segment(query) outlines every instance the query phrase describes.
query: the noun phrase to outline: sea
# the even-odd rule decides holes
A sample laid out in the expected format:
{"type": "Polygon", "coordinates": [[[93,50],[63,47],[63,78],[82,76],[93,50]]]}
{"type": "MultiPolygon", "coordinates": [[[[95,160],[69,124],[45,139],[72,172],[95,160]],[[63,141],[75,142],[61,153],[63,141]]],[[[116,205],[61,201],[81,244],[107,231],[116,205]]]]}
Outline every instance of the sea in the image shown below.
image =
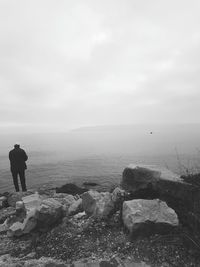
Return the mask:
{"type": "Polygon", "coordinates": [[[14,191],[8,156],[8,154],[16,140],[21,143],[21,147],[25,149],[29,158],[27,162],[26,179],[28,189],[35,190],[42,187],[55,188],[67,183],[73,182],[80,186],[87,182],[91,182],[97,184],[99,190],[106,191],[111,189],[120,183],[124,169],[130,164],[158,165],[169,169],[178,174],[184,174],[198,172],[200,171],[200,155],[199,151],[200,145],[199,139],[200,133],[200,126],[198,129],[184,126],[175,128],[156,128],[156,130],[150,131],[153,128],[146,128],[142,127],[136,128],[123,128],[89,129],[67,133],[57,134],[48,134],[8,135],[0,135],[0,193],[14,191]]]}
{"type": "MultiPolygon", "coordinates": [[[[55,157],[56,153],[48,151],[49,152],[29,152],[29,159],[27,163],[28,167],[26,171],[26,180],[28,189],[36,190],[42,186],[48,188],[55,188],[67,183],[74,183],[82,187],[85,182],[91,182],[99,185],[99,189],[102,191],[108,191],[120,183],[123,171],[129,164],[133,164],[140,165],[140,164],[161,166],[169,169],[179,174],[183,174],[187,173],[187,166],[190,171],[195,171],[192,163],[200,161],[199,158],[191,155],[179,155],[179,159],[176,154],[166,155],[155,155],[147,156],[143,155],[139,156],[128,154],[110,154],[92,155],[88,157],[83,157],[69,160],[66,154],[66,160],[63,151],[62,155],[55,157]],[[48,154],[52,153],[52,155],[48,154]]],[[[14,191],[10,170],[9,161],[6,154],[0,157],[1,162],[0,167],[0,193],[14,191]]]]}

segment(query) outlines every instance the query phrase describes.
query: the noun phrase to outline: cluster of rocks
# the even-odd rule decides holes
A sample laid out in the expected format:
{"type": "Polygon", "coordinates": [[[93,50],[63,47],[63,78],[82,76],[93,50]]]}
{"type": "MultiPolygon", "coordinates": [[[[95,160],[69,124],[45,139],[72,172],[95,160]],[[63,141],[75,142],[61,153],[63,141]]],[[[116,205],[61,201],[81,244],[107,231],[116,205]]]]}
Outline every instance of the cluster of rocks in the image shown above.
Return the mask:
{"type": "Polygon", "coordinates": [[[162,201],[166,202],[167,205],[175,211],[178,216],[181,225],[187,227],[192,231],[196,233],[200,232],[200,187],[188,182],[190,181],[185,182],[181,177],[173,173],[167,169],[153,166],[147,166],[143,165],[137,166],[133,165],[129,165],[123,172],[123,176],[121,185],[126,191],[130,193],[132,199],[159,199],[162,201]]]}
{"type": "Polygon", "coordinates": [[[6,232],[10,237],[15,236],[20,236],[28,233],[35,229],[39,231],[47,231],[53,226],[59,223],[63,217],[76,215],[81,216],[86,215],[92,218],[105,219],[116,210],[118,204],[124,196],[125,192],[121,188],[116,188],[112,193],[106,192],[89,191],[84,193],[80,196],[75,194],[75,196],[63,193],[55,193],[50,197],[46,195],[41,195],[37,192],[32,195],[32,192],[20,193],[14,193],[8,196],[8,198],[3,197],[5,202],[2,209],[2,215],[0,219],[0,222],[5,221],[0,226],[0,232],[6,232]],[[6,203],[10,207],[5,207],[6,203]]]}
{"type": "Polygon", "coordinates": [[[39,195],[38,192],[25,196],[19,193],[15,193],[8,198],[8,202],[12,201],[12,206],[15,203],[15,209],[10,207],[5,210],[13,212],[3,213],[8,216],[0,226],[0,232],[5,232],[6,230],[8,236],[20,236],[29,233],[33,230],[37,229],[39,231],[47,231],[53,226],[59,223],[63,217],[75,215],[80,216],[86,215],[94,219],[109,219],[109,217],[117,211],[121,203],[122,221],[131,234],[135,234],[147,232],[151,233],[166,232],[175,227],[179,224],[177,215],[174,210],[168,207],[166,203],[158,199],[150,200],[138,199],[123,201],[126,195],[125,191],[120,188],[115,188],[112,193],[106,192],[99,192],[91,190],[84,193],[79,197],[62,193],[55,193],[51,198],[43,195],[39,195]],[[20,199],[16,203],[14,200],[20,199]]]}
{"type": "MultiPolygon", "coordinates": [[[[0,233],[6,233],[8,237],[19,237],[32,232],[46,232],[59,223],[65,218],[73,217],[77,219],[84,217],[97,221],[108,220],[118,211],[121,222],[130,235],[130,237],[146,236],[154,234],[167,234],[175,232],[182,225],[186,225],[194,230],[194,224],[199,230],[200,220],[199,208],[200,198],[200,192],[199,188],[183,181],[180,177],[165,169],[161,169],[153,166],[138,166],[130,165],[124,170],[120,187],[115,188],[112,192],[100,192],[83,188],[79,188],[71,184],[63,186],[51,192],[36,192],[16,193],[6,194],[0,198],[0,233]]],[[[116,263],[100,261],[88,266],[124,266],[116,263]]],[[[5,256],[0,258],[0,266],[8,266],[8,259],[12,262],[18,261],[5,256]]],[[[54,260],[45,258],[40,260],[39,266],[47,266],[42,264],[42,261],[49,261],[54,260]]],[[[63,263],[57,263],[61,265],[51,265],[54,266],[71,266],[63,263]]],[[[80,263],[76,266],[85,266],[80,263]]],[[[147,266],[145,264],[136,266],[147,266]]],[[[35,261],[34,266],[38,266],[35,261]]]]}

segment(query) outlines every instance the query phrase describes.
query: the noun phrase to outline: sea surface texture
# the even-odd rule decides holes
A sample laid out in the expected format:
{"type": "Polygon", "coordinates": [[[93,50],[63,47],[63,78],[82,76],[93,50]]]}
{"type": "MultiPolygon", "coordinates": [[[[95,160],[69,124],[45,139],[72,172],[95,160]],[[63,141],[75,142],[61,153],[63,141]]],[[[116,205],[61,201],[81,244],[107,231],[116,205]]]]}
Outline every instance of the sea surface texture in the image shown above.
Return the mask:
{"type": "Polygon", "coordinates": [[[0,192],[9,191],[14,190],[12,182],[8,157],[9,150],[11,150],[16,141],[20,143],[27,153],[29,157],[27,164],[26,178],[28,188],[34,189],[41,185],[56,186],[70,182],[75,182],[80,184],[84,182],[91,182],[98,183],[101,190],[106,190],[119,183],[124,169],[128,164],[148,164],[159,165],[167,168],[179,174],[183,174],[189,172],[200,172],[200,125],[192,124],[185,124],[183,125],[164,125],[112,126],[84,128],[65,133],[43,134],[0,134],[0,192]]]}
{"type": "MultiPolygon", "coordinates": [[[[124,168],[131,163],[138,164],[150,164],[163,166],[177,173],[186,172],[186,166],[192,167],[189,163],[199,159],[188,159],[189,155],[182,155],[177,159],[176,155],[143,156],[127,155],[95,155],[88,157],[69,160],[66,154],[66,161],[63,153],[62,158],[57,156],[52,151],[52,155],[49,155],[50,152],[42,153],[38,153],[34,152],[29,154],[29,159],[27,163],[28,167],[26,171],[26,178],[28,189],[36,189],[41,185],[46,185],[49,187],[55,187],[69,182],[73,182],[80,185],[85,182],[92,182],[97,183],[102,191],[108,190],[119,183],[123,172],[124,168]]],[[[12,177],[9,168],[9,161],[6,155],[0,157],[1,161],[0,166],[0,192],[10,191],[14,190],[12,181],[12,177]]]]}

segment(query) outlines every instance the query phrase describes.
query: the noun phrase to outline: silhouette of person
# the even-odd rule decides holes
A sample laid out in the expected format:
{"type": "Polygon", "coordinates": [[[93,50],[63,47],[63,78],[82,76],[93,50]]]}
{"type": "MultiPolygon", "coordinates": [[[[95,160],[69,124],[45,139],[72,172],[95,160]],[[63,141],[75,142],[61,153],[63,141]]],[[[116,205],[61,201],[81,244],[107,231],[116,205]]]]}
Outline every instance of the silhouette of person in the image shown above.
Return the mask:
{"type": "Polygon", "coordinates": [[[19,192],[18,175],[19,175],[22,189],[23,193],[25,191],[27,191],[26,186],[25,173],[25,169],[27,169],[26,161],[28,160],[28,157],[26,153],[23,149],[21,149],[19,144],[15,144],[14,147],[14,149],[9,152],[9,156],[11,171],[16,192],[19,192]]]}

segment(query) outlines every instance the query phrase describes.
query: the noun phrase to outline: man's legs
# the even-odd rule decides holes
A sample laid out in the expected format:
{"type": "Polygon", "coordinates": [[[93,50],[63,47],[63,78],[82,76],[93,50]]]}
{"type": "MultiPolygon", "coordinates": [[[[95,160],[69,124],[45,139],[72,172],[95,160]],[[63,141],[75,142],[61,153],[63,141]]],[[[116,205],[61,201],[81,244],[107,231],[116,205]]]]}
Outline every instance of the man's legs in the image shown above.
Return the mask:
{"type": "Polygon", "coordinates": [[[27,191],[26,186],[25,176],[25,172],[26,171],[23,170],[19,171],[20,180],[22,188],[22,191],[27,191]]]}
{"type": "Polygon", "coordinates": [[[13,181],[15,188],[16,192],[19,192],[18,178],[17,175],[18,177],[18,173],[15,171],[12,172],[13,181]]]}

